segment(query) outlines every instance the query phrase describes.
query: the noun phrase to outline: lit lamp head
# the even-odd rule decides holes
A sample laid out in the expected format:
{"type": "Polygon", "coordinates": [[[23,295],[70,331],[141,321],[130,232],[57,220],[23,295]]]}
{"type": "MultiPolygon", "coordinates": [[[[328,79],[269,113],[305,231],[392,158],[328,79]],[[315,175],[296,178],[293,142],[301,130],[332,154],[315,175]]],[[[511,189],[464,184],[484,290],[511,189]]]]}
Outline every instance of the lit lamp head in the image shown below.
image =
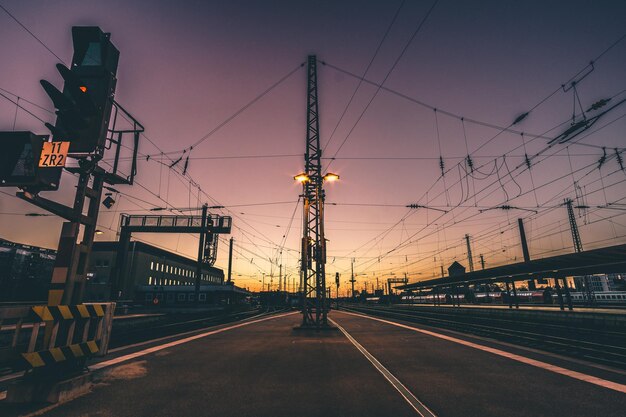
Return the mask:
{"type": "Polygon", "coordinates": [[[340,179],[339,175],[334,173],[329,172],[325,175],[324,175],[323,179],[328,182],[332,182],[336,181],[340,179]]]}
{"type": "Polygon", "coordinates": [[[101,235],[105,233],[101,230],[99,229],[98,228],[95,232],[96,235],[101,235]]]}
{"type": "Polygon", "coordinates": [[[296,181],[304,184],[305,183],[310,181],[310,180],[309,176],[305,173],[301,173],[294,176],[294,180],[296,180],[296,181]]]}

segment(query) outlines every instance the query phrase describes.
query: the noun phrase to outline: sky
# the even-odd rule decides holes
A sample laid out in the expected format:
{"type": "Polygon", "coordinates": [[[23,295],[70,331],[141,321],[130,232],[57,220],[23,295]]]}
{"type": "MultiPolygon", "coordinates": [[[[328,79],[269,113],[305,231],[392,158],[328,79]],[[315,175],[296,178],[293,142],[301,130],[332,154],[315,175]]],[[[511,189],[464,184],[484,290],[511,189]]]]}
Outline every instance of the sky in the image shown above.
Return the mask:
{"type": "MultiPolygon", "coordinates": [[[[116,187],[115,206],[100,211],[98,240],[115,240],[120,213],[141,214],[158,207],[195,208],[205,204],[225,207],[212,212],[233,217],[234,258],[233,276],[237,285],[257,290],[263,281],[276,290],[280,264],[290,286],[297,281],[302,215],[301,188],[292,177],[303,170],[306,123],[306,56],[317,55],[322,169],[340,174],[340,181],[326,185],[327,274],[340,273],[342,295],[348,290],[352,264],[359,289],[381,285],[386,278],[407,276],[411,282],[436,277],[455,260],[468,267],[466,234],[470,236],[474,266],[480,269],[480,254],[488,267],[522,260],[516,219],[523,218],[533,259],[574,251],[564,199],[574,200],[576,218],[585,250],[626,242],[626,175],[620,165],[625,157],[626,103],[607,112],[591,128],[564,143],[547,144],[576,121],[595,116],[626,97],[626,3],[619,1],[262,1],[0,1],[24,28],[0,8],[0,92],[13,101],[0,97],[0,131],[21,130],[48,133],[42,123],[26,111],[53,122],[52,105],[38,82],[42,78],[62,87],[55,68],[59,56],[67,64],[72,56],[71,26],[99,25],[120,51],[116,99],[144,125],[136,185],[116,187]],[[180,157],[189,157],[187,174],[182,175],[183,161],[169,168],[180,157]],[[607,106],[587,112],[594,102],[610,98],[607,106]],[[513,126],[514,119],[528,111],[528,116],[513,126]]],[[[51,248],[57,247],[62,220],[53,216],[28,217],[23,214],[44,212],[15,198],[15,188],[4,188],[0,198],[0,238],[51,248]]],[[[135,238],[193,258],[197,252],[196,236],[139,234],[135,238]]],[[[77,179],[65,173],[58,191],[41,195],[69,205],[77,179]]],[[[216,266],[227,269],[228,236],[222,236],[216,266]]]]}

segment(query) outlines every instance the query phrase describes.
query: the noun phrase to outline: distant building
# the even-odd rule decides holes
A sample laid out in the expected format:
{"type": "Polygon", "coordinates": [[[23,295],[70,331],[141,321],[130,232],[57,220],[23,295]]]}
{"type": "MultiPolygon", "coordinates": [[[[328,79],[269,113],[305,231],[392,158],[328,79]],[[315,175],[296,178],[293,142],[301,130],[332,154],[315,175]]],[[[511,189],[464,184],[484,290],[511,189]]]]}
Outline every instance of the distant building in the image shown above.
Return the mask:
{"type": "Polygon", "coordinates": [[[458,262],[454,261],[448,268],[448,273],[449,277],[459,276],[465,274],[466,268],[458,262]]]}
{"type": "MultiPolygon", "coordinates": [[[[122,285],[120,299],[131,300],[136,298],[136,291],[138,287],[151,286],[191,286],[195,285],[196,265],[196,260],[141,242],[133,241],[129,247],[129,252],[126,257],[126,269],[124,273],[125,281],[122,285]]],[[[105,300],[109,298],[111,287],[110,278],[117,254],[118,242],[94,242],[88,270],[85,300],[96,301],[105,300]]],[[[202,272],[201,285],[224,285],[224,272],[219,268],[204,266],[202,272]]]]}
{"type": "Polygon", "coordinates": [[[42,302],[46,300],[56,255],[56,251],[44,248],[12,242],[0,238],[0,301],[33,301],[42,302]]]}
{"type": "MultiPolygon", "coordinates": [[[[608,275],[604,274],[598,274],[596,275],[589,275],[587,276],[591,291],[594,292],[605,292],[614,291],[617,289],[615,283],[616,277],[620,277],[620,274],[612,274],[608,275]]],[[[577,291],[585,291],[585,276],[575,276],[574,279],[575,286],[577,291]]]]}

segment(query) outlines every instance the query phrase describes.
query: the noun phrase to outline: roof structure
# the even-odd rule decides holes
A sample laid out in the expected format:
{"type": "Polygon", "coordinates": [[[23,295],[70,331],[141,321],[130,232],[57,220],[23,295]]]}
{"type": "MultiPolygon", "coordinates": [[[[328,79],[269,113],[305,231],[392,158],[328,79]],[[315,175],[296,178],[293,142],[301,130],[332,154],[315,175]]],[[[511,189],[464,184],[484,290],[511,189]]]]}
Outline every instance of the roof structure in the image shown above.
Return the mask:
{"type": "Polygon", "coordinates": [[[526,262],[521,262],[462,274],[450,277],[427,280],[396,287],[401,290],[420,289],[462,284],[473,284],[506,281],[518,281],[545,278],[561,278],[569,276],[575,276],[597,274],[626,272],[626,245],[618,245],[609,247],[539,259],[526,262]]]}

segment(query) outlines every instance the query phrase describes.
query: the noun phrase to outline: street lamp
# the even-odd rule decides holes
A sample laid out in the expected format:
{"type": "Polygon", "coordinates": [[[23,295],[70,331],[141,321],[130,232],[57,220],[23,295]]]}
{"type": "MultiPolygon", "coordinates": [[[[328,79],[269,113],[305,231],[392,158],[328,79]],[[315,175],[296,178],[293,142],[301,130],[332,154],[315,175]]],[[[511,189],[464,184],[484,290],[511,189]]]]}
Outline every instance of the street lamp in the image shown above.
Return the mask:
{"type": "Polygon", "coordinates": [[[309,176],[305,173],[304,172],[298,174],[293,177],[296,181],[304,184],[305,183],[310,181],[310,180],[309,176]]]}
{"type": "Polygon", "coordinates": [[[332,182],[336,181],[340,179],[340,177],[339,175],[334,173],[328,172],[328,173],[324,175],[323,180],[325,181],[332,182]]]}
{"type": "MultiPolygon", "coordinates": [[[[303,184],[311,181],[311,179],[307,173],[302,172],[294,176],[294,180],[303,184]]],[[[337,174],[329,172],[330,173],[325,174],[322,178],[323,181],[333,182],[339,180],[340,176],[337,174]]]]}

